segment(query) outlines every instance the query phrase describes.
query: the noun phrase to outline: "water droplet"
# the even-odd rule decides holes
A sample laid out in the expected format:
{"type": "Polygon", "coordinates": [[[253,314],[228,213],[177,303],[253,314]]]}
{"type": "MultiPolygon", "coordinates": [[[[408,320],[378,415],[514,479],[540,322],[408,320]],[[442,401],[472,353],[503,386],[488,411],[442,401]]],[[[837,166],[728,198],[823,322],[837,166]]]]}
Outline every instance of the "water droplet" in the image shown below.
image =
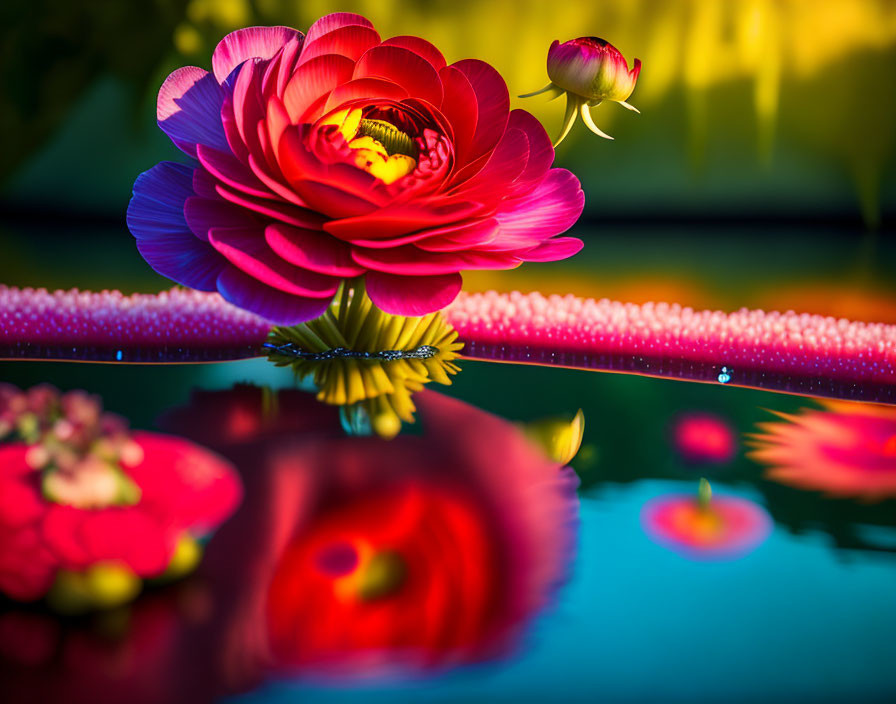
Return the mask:
{"type": "Polygon", "coordinates": [[[727,366],[723,366],[717,378],[718,382],[723,384],[728,383],[731,379],[731,372],[733,372],[733,369],[729,370],[727,366]]]}
{"type": "Polygon", "coordinates": [[[116,361],[121,361],[123,356],[123,354],[122,350],[117,350],[116,353],[115,357],[116,361]]]}

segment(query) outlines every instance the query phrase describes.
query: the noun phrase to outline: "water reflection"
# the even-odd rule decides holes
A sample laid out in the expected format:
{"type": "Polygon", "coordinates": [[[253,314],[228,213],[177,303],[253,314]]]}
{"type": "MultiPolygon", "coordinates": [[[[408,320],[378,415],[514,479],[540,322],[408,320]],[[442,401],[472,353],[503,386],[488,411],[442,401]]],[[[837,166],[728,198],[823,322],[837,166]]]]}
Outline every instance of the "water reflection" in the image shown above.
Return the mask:
{"type": "Polygon", "coordinates": [[[189,404],[165,413],[160,425],[216,450],[237,465],[244,484],[244,503],[211,539],[198,572],[188,581],[152,589],[127,609],[61,620],[40,609],[0,608],[0,675],[16,701],[64,696],[71,701],[204,701],[253,687],[274,674],[321,682],[417,677],[513,653],[532,618],[552,601],[556,588],[566,579],[575,544],[578,506],[575,475],[549,458],[514,425],[461,402],[427,391],[418,396],[422,433],[387,441],[374,437],[345,437],[336,410],[295,389],[274,392],[251,385],[220,392],[195,392],[189,404]]]}
{"type": "Polygon", "coordinates": [[[575,475],[547,458],[513,425],[461,402],[431,392],[419,395],[423,435],[402,435],[389,442],[373,437],[343,437],[334,410],[297,391],[268,392],[247,385],[228,392],[197,392],[189,406],[169,413],[162,424],[216,448],[240,467],[246,486],[246,500],[239,513],[209,543],[204,571],[226,618],[215,623],[216,670],[234,688],[254,682],[271,669],[319,679],[418,674],[488,659],[509,652],[529,619],[550,602],[554,589],[564,579],[572,552],[577,504],[575,475]]]}

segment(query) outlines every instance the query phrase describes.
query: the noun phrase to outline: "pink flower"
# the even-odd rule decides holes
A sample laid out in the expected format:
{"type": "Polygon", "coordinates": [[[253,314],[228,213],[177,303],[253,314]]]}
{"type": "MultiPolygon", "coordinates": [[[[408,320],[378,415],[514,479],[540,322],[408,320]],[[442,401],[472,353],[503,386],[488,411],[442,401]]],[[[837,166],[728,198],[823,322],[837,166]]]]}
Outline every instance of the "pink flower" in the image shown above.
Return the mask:
{"type": "Polygon", "coordinates": [[[871,501],[896,497],[896,409],[887,406],[823,400],[821,409],[805,409],[796,415],[777,413],[783,420],[758,424],[761,432],[750,436],[754,449],[748,454],[751,458],[767,466],[766,476],[775,481],[802,489],[822,491],[833,496],[862,498],[871,501]]]}
{"type": "Polygon", "coordinates": [[[159,126],[193,160],[188,164],[163,162],[137,178],[127,220],[142,255],[159,273],[194,289],[220,292],[225,299],[279,324],[295,324],[321,315],[344,278],[364,276],[368,295],[383,311],[419,316],[448,305],[461,289],[461,270],[514,268],[524,261],[551,261],[569,257],[583,246],[579,239],[555,236],[571,227],[583,209],[583,196],[576,177],[564,170],[550,168],[554,153],[541,125],[527,111],[510,111],[508,91],[502,78],[489,64],[469,59],[447,66],[439,50],[421,38],[405,36],[382,41],[370,22],[357,14],[337,13],[318,20],[305,35],[286,27],[251,27],[227,35],[213,52],[213,73],[194,67],[179,68],[163,83],[158,100],[159,126]]]}
{"type": "MultiPolygon", "coordinates": [[[[38,425],[46,430],[37,443],[15,442],[0,446],[0,592],[19,600],[35,600],[45,595],[62,570],[82,573],[97,565],[117,565],[140,577],[158,577],[170,566],[179,542],[186,537],[198,537],[213,529],[234,511],[241,498],[241,485],[231,466],[221,458],[183,439],[146,432],[126,433],[120,420],[99,413],[97,402],[75,391],[60,397],[56,391],[56,402],[51,408],[68,408],[70,412],[60,418],[53,409],[41,417],[38,425]],[[71,440],[91,439],[86,444],[66,444],[59,429],[96,410],[97,414],[71,440]]],[[[22,405],[15,423],[34,414],[19,402],[27,396],[21,393],[0,404],[0,415],[22,405]]]]}
{"type": "Polygon", "coordinates": [[[651,540],[688,559],[700,561],[730,560],[740,558],[751,552],[767,538],[771,530],[772,522],[766,511],[760,506],[746,499],[734,496],[725,496],[702,500],[698,496],[681,494],[670,494],[654,498],[645,504],[641,516],[642,525],[651,540]]]}
{"type": "Polygon", "coordinates": [[[694,464],[726,464],[734,458],[737,448],[736,436],[729,423],[719,416],[709,413],[689,413],[677,418],[672,429],[674,447],[686,462],[694,464]]]}

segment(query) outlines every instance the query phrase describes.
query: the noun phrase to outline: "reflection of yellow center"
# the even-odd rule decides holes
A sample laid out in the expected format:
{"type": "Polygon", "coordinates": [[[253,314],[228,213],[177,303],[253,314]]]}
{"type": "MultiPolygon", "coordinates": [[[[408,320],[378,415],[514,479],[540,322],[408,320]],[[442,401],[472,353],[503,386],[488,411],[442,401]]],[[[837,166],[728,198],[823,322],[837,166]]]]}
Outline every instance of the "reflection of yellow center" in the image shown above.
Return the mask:
{"type": "Polygon", "coordinates": [[[377,550],[365,541],[357,541],[354,546],[358,554],[358,566],[348,574],[333,580],[335,596],[342,602],[366,602],[389,596],[397,591],[404,581],[406,574],[405,562],[397,553],[389,550],[377,550]]]}
{"type": "Polygon", "coordinates": [[[362,120],[362,111],[358,108],[337,111],[322,121],[323,125],[338,125],[339,131],[356,153],[354,164],[386,183],[390,184],[413,171],[418,163],[414,158],[397,150],[408,151],[413,144],[411,138],[385,122],[377,120],[362,120]]]}

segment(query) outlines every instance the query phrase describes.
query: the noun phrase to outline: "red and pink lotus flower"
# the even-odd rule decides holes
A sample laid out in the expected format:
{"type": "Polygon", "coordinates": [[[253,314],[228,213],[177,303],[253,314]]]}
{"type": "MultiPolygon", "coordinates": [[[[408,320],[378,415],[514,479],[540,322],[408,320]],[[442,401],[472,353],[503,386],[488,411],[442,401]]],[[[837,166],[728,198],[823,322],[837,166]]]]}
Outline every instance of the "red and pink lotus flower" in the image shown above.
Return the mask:
{"type": "Polygon", "coordinates": [[[553,261],[571,256],[583,246],[580,239],[556,236],[570,228],[582,212],[584,197],[576,178],[566,170],[550,168],[555,153],[539,121],[523,110],[510,110],[508,90],[498,71],[480,60],[464,60],[448,65],[437,48],[419,37],[403,36],[382,40],[370,22],[357,14],[335,13],[316,21],[305,34],[286,27],[249,27],[226,36],[214,51],[211,73],[193,66],[175,70],[160,88],[157,113],[160,127],[191,160],[189,164],[162,162],[137,178],[127,220],[145,260],[161,274],[195,290],[219,291],[225,299],[278,324],[295,324],[323,314],[343,279],[363,276],[369,298],[386,313],[424,315],[450,304],[461,288],[461,270],[513,268],[527,261],[553,261]]]}

